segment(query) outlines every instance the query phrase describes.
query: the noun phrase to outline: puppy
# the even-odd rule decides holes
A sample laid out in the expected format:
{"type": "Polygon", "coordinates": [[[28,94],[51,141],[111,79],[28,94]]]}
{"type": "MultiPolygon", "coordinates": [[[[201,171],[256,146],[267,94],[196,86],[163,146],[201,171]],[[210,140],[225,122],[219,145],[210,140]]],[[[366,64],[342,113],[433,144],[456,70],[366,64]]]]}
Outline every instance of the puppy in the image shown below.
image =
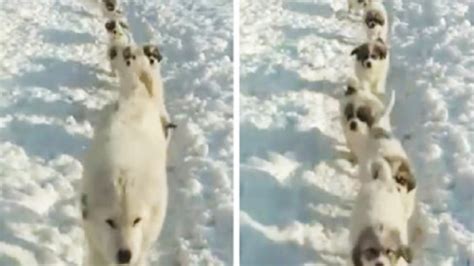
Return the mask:
{"type": "Polygon", "coordinates": [[[123,13],[120,8],[120,5],[119,0],[100,0],[101,9],[104,16],[109,19],[119,19],[123,17],[123,13]]]}
{"type": "Polygon", "coordinates": [[[387,12],[382,2],[373,1],[365,9],[364,20],[364,24],[366,29],[368,41],[372,41],[376,40],[380,38],[384,43],[387,43],[389,25],[388,20],[387,12]]]}
{"type": "Polygon", "coordinates": [[[355,74],[363,86],[364,87],[368,87],[375,94],[382,96],[385,92],[386,81],[390,63],[390,58],[388,49],[385,43],[380,39],[374,41],[370,41],[359,46],[352,50],[351,55],[356,55],[355,68],[355,74]]]}
{"type": "Polygon", "coordinates": [[[359,13],[369,4],[370,0],[347,0],[348,4],[348,12],[351,14],[355,14],[359,13]]]}
{"type": "Polygon", "coordinates": [[[364,177],[371,180],[363,183],[355,202],[351,217],[350,238],[352,247],[351,256],[351,261],[354,266],[383,265],[405,265],[412,262],[413,255],[411,249],[407,246],[409,241],[407,220],[404,214],[404,207],[402,204],[401,196],[396,187],[389,164],[382,158],[377,158],[370,162],[370,167],[369,176],[364,177]]]}
{"type": "Polygon", "coordinates": [[[369,170],[368,167],[368,162],[374,158],[383,157],[388,163],[393,174],[392,178],[397,183],[397,190],[401,193],[405,211],[405,216],[407,219],[411,217],[415,208],[416,188],[416,181],[413,168],[411,164],[408,156],[399,139],[394,136],[390,123],[390,114],[393,109],[395,100],[395,92],[392,90],[392,96],[389,104],[381,117],[377,121],[370,130],[365,153],[366,157],[362,159],[363,163],[361,165],[360,170],[361,176],[366,176],[369,170]]]}
{"type": "Polygon", "coordinates": [[[110,19],[105,23],[105,27],[108,37],[108,50],[107,48],[108,58],[110,63],[111,73],[113,76],[117,74],[117,69],[119,64],[118,61],[119,60],[118,56],[122,49],[127,46],[133,43],[129,29],[128,25],[124,22],[119,20],[114,20],[110,19]]]}
{"type": "Polygon", "coordinates": [[[162,126],[156,122],[156,117],[160,115],[155,102],[148,96],[144,84],[136,82],[127,97],[120,97],[117,103],[106,108],[103,112],[101,122],[94,132],[94,137],[85,157],[81,198],[81,208],[83,219],[83,226],[87,242],[87,255],[85,265],[129,265],[134,266],[145,265],[149,251],[160,234],[166,214],[168,195],[166,168],[167,153],[166,148],[166,141],[162,126]]]}
{"type": "Polygon", "coordinates": [[[347,89],[340,105],[341,121],[346,142],[351,155],[350,161],[355,163],[365,156],[367,139],[369,136],[369,131],[377,119],[382,115],[384,108],[383,103],[369,91],[360,87],[358,80],[354,78],[349,78],[347,89]]]}
{"type": "Polygon", "coordinates": [[[119,66],[121,89],[121,95],[127,95],[130,91],[131,84],[138,82],[141,82],[145,87],[149,97],[153,99],[157,103],[160,114],[160,120],[165,130],[168,142],[171,136],[170,131],[178,126],[171,122],[169,114],[167,111],[164,100],[164,88],[161,76],[159,62],[160,64],[162,58],[157,46],[149,45],[145,45],[140,47],[132,46],[125,47],[122,51],[121,65],[119,66]]]}

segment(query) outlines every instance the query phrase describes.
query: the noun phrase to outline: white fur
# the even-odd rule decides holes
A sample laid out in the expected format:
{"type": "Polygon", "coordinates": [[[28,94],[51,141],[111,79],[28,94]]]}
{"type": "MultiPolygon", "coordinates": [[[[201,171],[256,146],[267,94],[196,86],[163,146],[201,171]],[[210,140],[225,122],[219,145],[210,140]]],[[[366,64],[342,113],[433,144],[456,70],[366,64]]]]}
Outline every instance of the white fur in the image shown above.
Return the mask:
{"type": "MultiPolygon", "coordinates": [[[[153,69],[145,55],[144,55],[142,47],[135,46],[131,46],[132,53],[135,57],[135,59],[130,61],[130,66],[127,65],[121,53],[120,58],[117,68],[119,73],[120,85],[120,97],[128,97],[135,83],[139,82],[143,83],[139,76],[146,76],[149,82],[145,84],[146,90],[142,90],[142,94],[147,94],[157,105],[160,115],[157,119],[157,122],[161,122],[158,119],[160,117],[162,122],[167,123],[171,122],[169,114],[166,108],[164,96],[164,86],[160,71],[160,66],[157,61],[153,69]]],[[[168,134],[168,143],[172,134],[168,134]]]]}
{"type": "MultiPolygon", "coordinates": [[[[375,138],[372,136],[368,136],[366,144],[365,151],[360,158],[360,164],[359,171],[363,181],[369,181],[365,177],[369,176],[370,171],[369,166],[371,161],[381,156],[384,157],[397,157],[402,158],[409,162],[410,162],[409,158],[399,139],[395,137],[392,131],[390,119],[390,115],[395,103],[395,91],[392,91],[391,98],[385,109],[384,113],[377,123],[374,125],[373,129],[382,128],[391,134],[390,138],[375,138]]],[[[412,216],[415,208],[416,198],[416,188],[406,194],[404,190],[402,190],[402,197],[405,210],[405,216],[407,219],[412,216]]]]}
{"type": "MultiPolygon", "coordinates": [[[[361,233],[367,228],[381,225],[386,228],[398,230],[400,237],[402,245],[408,245],[409,240],[407,219],[405,217],[404,212],[405,210],[402,202],[400,193],[397,191],[396,184],[392,178],[392,174],[389,166],[385,160],[378,158],[370,162],[372,170],[376,163],[379,167],[377,179],[373,179],[374,175],[373,170],[365,178],[371,180],[363,183],[357,197],[352,211],[350,225],[350,239],[351,247],[355,247],[361,233]]],[[[399,259],[397,266],[407,265],[403,259],[399,259]]],[[[386,258],[381,258],[388,261],[383,261],[384,265],[391,265],[386,258]]],[[[367,262],[363,261],[364,265],[374,265],[367,262]]]]}
{"type": "Polygon", "coordinates": [[[119,249],[130,249],[132,256],[130,265],[146,265],[147,254],[159,235],[166,215],[167,199],[168,195],[166,175],[166,142],[162,126],[157,120],[159,113],[154,102],[142,93],[145,89],[143,84],[137,82],[134,90],[126,97],[120,98],[118,102],[104,110],[104,116],[100,125],[96,128],[93,140],[84,160],[83,187],[82,192],[87,198],[86,210],[87,216],[84,220],[83,225],[88,245],[88,253],[86,265],[108,265],[117,263],[116,258],[119,249]],[[106,219],[113,219],[116,224],[116,229],[107,224],[106,219]],[[142,220],[134,226],[133,222],[138,216],[142,220]]]}
{"type": "Polygon", "coordinates": [[[107,31],[108,41],[108,52],[114,47],[118,50],[119,55],[112,60],[109,56],[110,67],[112,75],[117,74],[120,63],[122,49],[127,46],[133,44],[133,40],[131,37],[131,33],[128,29],[121,26],[118,20],[114,20],[116,21],[116,33],[110,32],[107,31]]]}
{"type": "Polygon", "coordinates": [[[382,114],[384,107],[383,102],[369,91],[360,87],[358,80],[352,77],[347,84],[358,91],[352,95],[344,96],[340,104],[341,122],[347,146],[352,155],[359,161],[363,158],[367,157],[366,152],[367,139],[369,135],[369,129],[366,123],[355,119],[357,126],[357,131],[350,130],[350,123],[345,119],[344,110],[347,104],[352,103],[356,109],[360,106],[367,105],[371,106],[374,113],[377,117],[382,114]]]}
{"type": "Polygon", "coordinates": [[[371,60],[372,66],[371,68],[367,68],[363,67],[359,61],[355,60],[355,73],[357,77],[360,81],[363,87],[369,88],[375,94],[380,95],[384,95],[386,86],[386,81],[389,69],[390,63],[390,56],[389,52],[384,60],[371,60]]]}
{"type": "Polygon", "coordinates": [[[377,224],[383,224],[398,229],[401,234],[402,242],[408,244],[407,223],[404,213],[404,207],[402,204],[400,193],[397,192],[396,184],[392,178],[390,168],[387,162],[382,159],[371,160],[371,168],[374,162],[382,166],[378,178],[374,180],[371,171],[365,178],[369,181],[363,182],[355,202],[351,217],[351,227],[350,236],[351,244],[354,245],[360,233],[365,227],[377,224]]]}
{"type": "Polygon", "coordinates": [[[364,20],[364,26],[366,30],[367,35],[367,39],[370,41],[376,40],[380,37],[386,44],[388,40],[388,38],[389,24],[387,12],[385,7],[383,3],[376,1],[371,1],[373,2],[369,3],[365,9],[364,20]],[[385,20],[385,22],[383,26],[377,25],[373,28],[372,29],[368,27],[367,26],[365,22],[365,15],[368,13],[366,12],[371,10],[376,10],[382,13],[385,20]]]}
{"type": "Polygon", "coordinates": [[[363,2],[361,3],[359,3],[359,0],[347,0],[348,4],[348,11],[349,13],[353,13],[355,14],[359,13],[364,10],[365,6],[366,7],[370,0],[363,0],[363,2]]]}

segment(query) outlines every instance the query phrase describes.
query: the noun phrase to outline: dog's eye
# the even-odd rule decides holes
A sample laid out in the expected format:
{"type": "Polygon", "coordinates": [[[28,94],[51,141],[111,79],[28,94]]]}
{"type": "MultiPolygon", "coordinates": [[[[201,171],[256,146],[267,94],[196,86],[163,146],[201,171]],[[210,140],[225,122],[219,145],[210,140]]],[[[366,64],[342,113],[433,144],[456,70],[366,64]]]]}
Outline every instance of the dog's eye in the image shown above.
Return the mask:
{"type": "Polygon", "coordinates": [[[141,220],[141,217],[140,219],[139,217],[135,219],[133,223],[133,226],[137,225],[141,220]]]}
{"type": "Polygon", "coordinates": [[[136,58],[135,54],[134,56],[133,54],[132,59],[135,60],[136,58]]]}
{"type": "Polygon", "coordinates": [[[377,57],[374,53],[373,55],[372,53],[371,58],[375,60],[376,58],[377,60],[377,57]]]}
{"type": "Polygon", "coordinates": [[[116,227],[116,226],[115,222],[111,219],[107,219],[106,222],[111,228],[115,229],[116,227]]]}

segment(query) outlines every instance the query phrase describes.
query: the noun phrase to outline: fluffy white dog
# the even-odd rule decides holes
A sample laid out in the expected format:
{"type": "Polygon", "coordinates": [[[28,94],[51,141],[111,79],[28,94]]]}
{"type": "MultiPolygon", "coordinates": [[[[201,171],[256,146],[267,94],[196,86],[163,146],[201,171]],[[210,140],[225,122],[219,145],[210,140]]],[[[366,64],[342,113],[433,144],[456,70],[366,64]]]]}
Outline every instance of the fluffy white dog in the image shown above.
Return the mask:
{"type": "Polygon", "coordinates": [[[408,245],[409,238],[407,220],[404,214],[404,207],[402,203],[401,196],[397,189],[396,184],[392,178],[392,172],[388,163],[383,158],[378,158],[370,163],[370,170],[369,174],[366,178],[371,180],[363,183],[358,195],[352,212],[350,232],[350,239],[352,247],[351,256],[351,261],[354,266],[377,266],[381,265],[390,266],[396,266],[406,265],[412,261],[412,253],[408,245]]]}
{"type": "Polygon", "coordinates": [[[352,50],[351,55],[356,55],[355,68],[355,73],[364,88],[367,87],[375,94],[380,96],[385,93],[386,81],[389,69],[390,61],[389,51],[385,43],[379,39],[380,40],[370,41],[359,46],[352,50]]]}
{"type": "Polygon", "coordinates": [[[359,13],[368,5],[371,0],[347,0],[348,4],[348,12],[354,14],[359,13]]]}
{"type": "Polygon", "coordinates": [[[390,114],[393,109],[395,100],[395,94],[392,90],[392,97],[384,113],[377,121],[370,130],[367,140],[366,153],[364,154],[366,157],[361,159],[362,162],[359,169],[362,177],[368,176],[369,169],[368,162],[380,156],[384,158],[389,164],[393,174],[393,178],[396,182],[398,191],[402,194],[403,203],[405,207],[405,216],[407,219],[411,217],[415,208],[416,188],[416,181],[413,169],[408,156],[399,139],[394,136],[390,123],[390,114]]]}
{"type": "Polygon", "coordinates": [[[120,63],[119,53],[127,46],[133,44],[133,40],[131,36],[131,33],[128,26],[125,22],[119,20],[115,20],[111,19],[105,23],[105,28],[107,32],[108,38],[108,57],[110,64],[111,71],[112,75],[117,75],[118,67],[120,63]]]}
{"type": "Polygon", "coordinates": [[[171,137],[170,130],[177,127],[171,120],[164,101],[165,99],[163,82],[161,77],[160,64],[162,57],[157,47],[152,45],[145,45],[143,46],[128,46],[121,49],[120,59],[117,68],[119,73],[120,85],[120,94],[126,97],[131,92],[130,88],[133,88],[133,84],[140,82],[144,84],[146,89],[143,93],[147,92],[147,95],[157,103],[161,122],[164,127],[168,142],[171,137]]]}
{"type": "Polygon", "coordinates": [[[348,82],[348,86],[345,94],[340,104],[341,120],[344,134],[348,148],[351,154],[350,161],[355,162],[360,161],[361,158],[367,157],[366,152],[367,139],[369,135],[370,128],[374,125],[375,121],[381,116],[384,110],[384,106],[380,99],[366,89],[360,87],[359,81],[355,78],[350,78],[348,82]]]}
{"type": "Polygon", "coordinates": [[[365,9],[364,20],[364,24],[366,29],[367,35],[368,40],[372,41],[376,40],[380,38],[385,43],[387,43],[389,24],[388,19],[387,12],[382,2],[374,1],[370,3],[365,9]]]}
{"type": "Polygon", "coordinates": [[[146,265],[147,255],[153,244],[159,236],[166,214],[168,192],[166,170],[166,141],[162,126],[156,121],[159,114],[156,104],[147,94],[146,89],[143,83],[137,81],[127,97],[121,97],[116,104],[106,109],[100,126],[96,128],[94,138],[84,160],[83,184],[81,202],[83,218],[83,225],[88,245],[86,265],[114,265],[118,264],[137,265],[146,265]]]}

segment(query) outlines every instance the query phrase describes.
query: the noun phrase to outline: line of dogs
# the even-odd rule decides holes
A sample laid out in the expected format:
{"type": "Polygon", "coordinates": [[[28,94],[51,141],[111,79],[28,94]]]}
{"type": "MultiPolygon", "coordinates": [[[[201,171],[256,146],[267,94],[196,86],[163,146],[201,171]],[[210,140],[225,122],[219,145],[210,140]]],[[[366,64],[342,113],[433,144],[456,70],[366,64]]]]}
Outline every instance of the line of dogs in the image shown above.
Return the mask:
{"type": "Polygon", "coordinates": [[[110,62],[111,76],[118,77],[119,89],[119,99],[104,109],[99,123],[94,130],[94,136],[85,156],[80,204],[87,247],[84,258],[84,265],[94,266],[105,265],[147,265],[148,254],[160,234],[166,215],[168,193],[166,169],[167,151],[172,129],[177,127],[171,121],[164,102],[164,89],[160,71],[161,53],[157,46],[148,44],[138,46],[134,41],[118,0],[95,0],[107,21],[104,26],[108,38],[107,57],[110,62]]]}
{"type": "Polygon", "coordinates": [[[421,245],[424,233],[417,217],[416,182],[413,166],[401,142],[393,133],[390,120],[390,115],[395,104],[395,90],[391,90],[390,99],[384,103],[386,83],[390,62],[390,55],[388,43],[389,23],[387,13],[382,0],[348,0],[349,14],[362,15],[362,20],[367,36],[367,41],[352,50],[351,56],[355,56],[354,76],[349,78],[346,91],[341,100],[341,120],[346,143],[349,150],[348,159],[359,166],[358,175],[362,184],[355,201],[350,221],[350,242],[351,248],[349,265],[360,266],[399,266],[411,264],[417,251],[421,250],[421,245]]]}

